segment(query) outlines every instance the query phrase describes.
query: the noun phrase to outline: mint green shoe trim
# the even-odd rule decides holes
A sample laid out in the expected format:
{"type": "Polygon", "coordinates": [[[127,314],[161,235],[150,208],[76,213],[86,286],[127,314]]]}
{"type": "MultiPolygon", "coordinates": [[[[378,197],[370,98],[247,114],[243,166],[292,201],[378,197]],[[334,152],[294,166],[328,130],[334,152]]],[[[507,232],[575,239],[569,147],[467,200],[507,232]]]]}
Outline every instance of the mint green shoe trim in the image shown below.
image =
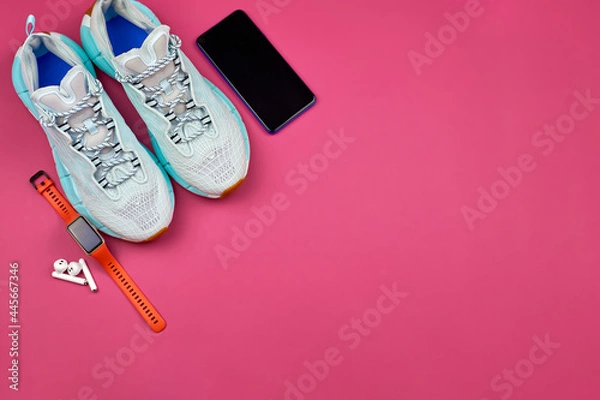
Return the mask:
{"type": "Polygon", "coordinates": [[[35,108],[32,100],[31,100],[29,91],[26,85],[22,74],[21,67],[21,61],[19,57],[15,57],[12,67],[12,80],[14,88],[16,92],[21,99],[25,105],[36,118],[39,118],[39,114],[35,108]]]}
{"type": "Polygon", "coordinates": [[[249,139],[248,135],[247,130],[239,113],[236,108],[228,97],[217,87],[211,82],[205,78],[204,79],[205,81],[213,91],[226,105],[232,113],[237,121],[244,139],[245,146],[247,154],[247,160],[251,159],[250,158],[250,152],[249,139]]]}

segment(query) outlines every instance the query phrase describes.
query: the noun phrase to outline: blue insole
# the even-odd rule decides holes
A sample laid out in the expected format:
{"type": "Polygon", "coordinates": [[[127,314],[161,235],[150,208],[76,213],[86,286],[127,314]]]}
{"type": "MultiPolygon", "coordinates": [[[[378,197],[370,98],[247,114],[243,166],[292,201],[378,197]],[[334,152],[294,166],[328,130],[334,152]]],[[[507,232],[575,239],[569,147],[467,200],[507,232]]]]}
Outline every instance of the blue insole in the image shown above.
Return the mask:
{"type": "Polygon", "coordinates": [[[148,35],[146,31],[120,16],[116,15],[107,22],[107,30],[109,38],[113,48],[113,52],[115,56],[122,54],[134,48],[140,48],[148,35]]]}
{"type": "Polygon", "coordinates": [[[71,68],[73,67],[51,52],[48,52],[41,56],[37,57],[38,75],[38,88],[55,85],[60,85],[61,81],[71,68]]]}

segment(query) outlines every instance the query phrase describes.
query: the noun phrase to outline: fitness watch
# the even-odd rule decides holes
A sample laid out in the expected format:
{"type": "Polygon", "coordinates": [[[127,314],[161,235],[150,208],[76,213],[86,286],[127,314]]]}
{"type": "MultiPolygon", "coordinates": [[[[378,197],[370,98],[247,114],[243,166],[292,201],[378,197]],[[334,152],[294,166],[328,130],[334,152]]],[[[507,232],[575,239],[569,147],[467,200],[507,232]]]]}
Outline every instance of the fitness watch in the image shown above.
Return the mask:
{"type": "Polygon", "coordinates": [[[103,238],[87,219],[74,209],[58,190],[46,172],[40,170],[30,178],[30,183],[52,206],[62,218],[66,224],[67,231],[83,250],[87,254],[96,259],[111,277],[154,332],[160,332],[165,329],[166,323],[164,319],[110,252],[103,238]]]}

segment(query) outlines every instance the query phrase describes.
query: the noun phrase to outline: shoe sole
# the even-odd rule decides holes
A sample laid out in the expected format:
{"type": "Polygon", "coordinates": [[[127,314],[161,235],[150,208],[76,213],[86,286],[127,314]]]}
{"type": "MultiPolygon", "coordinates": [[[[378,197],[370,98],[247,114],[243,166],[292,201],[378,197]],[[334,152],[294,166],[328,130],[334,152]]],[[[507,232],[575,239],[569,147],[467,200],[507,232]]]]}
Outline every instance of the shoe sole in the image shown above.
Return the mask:
{"type": "Polygon", "coordinates": [[[168,228],[169,227],[166,227],[162,229],[161,230],[151,237],[143,241],[142,243],[146,243],[151,242],[155,240],[167,232],[168,228]]]}
{"type": "Polygon", "coordinates": [[[228,196],[232,193],[244,182],[245,178],[242,178],[235,184],[223,192],[219,198],[223,199],[224,198],[228,196]]]}

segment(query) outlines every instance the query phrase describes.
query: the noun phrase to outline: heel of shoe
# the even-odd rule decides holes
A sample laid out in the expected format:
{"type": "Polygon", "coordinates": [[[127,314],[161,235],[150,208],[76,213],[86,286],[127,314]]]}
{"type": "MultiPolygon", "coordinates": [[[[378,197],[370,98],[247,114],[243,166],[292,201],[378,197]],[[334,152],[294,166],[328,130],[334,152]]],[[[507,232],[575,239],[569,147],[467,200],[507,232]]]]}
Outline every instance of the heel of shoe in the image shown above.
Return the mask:
{"type": "MultiPolygon", "coordinates": [[[[80,34],[83,46],[87,54],[94,64],[109,76],[115,78],[116,71],[112,65],[102,54],[92,34],[90,26],[90,13],[84,15],[80,30],[80,34]]],[[[158,26],[161,24],[159,20],[151,10],[140,2],[134,0],[130,2],[154,24],[158,26]]]]}
{"type": "MultiPolygon", "coordinates": [[[[12,65],[12,80],[13,86],[17,94],[31,113],[32,113],[37,120],[40,116],[33,103],[30,97],[31,94],[25,82],[22,72],[22,63],[18,51],[12,65]]],[[[75,42],[66,36],[54,33],[52,35],[56,37],[71,49],[79,59],[79,60],[94,77],[95,79],[96,75],[93,65],[91,61],[83,49],[75,42]]]]}

